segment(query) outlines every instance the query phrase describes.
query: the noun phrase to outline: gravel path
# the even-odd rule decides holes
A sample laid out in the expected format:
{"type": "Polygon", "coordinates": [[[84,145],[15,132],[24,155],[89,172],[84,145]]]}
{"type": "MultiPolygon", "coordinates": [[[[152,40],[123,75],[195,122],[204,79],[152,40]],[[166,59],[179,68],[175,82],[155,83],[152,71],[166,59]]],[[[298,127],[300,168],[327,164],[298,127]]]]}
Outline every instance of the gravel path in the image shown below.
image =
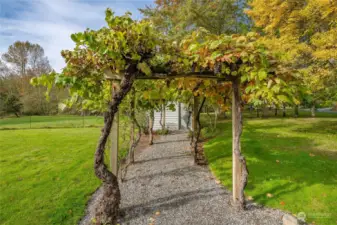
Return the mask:
{"type": "Polygon", "coordinates": [[[249,210],[238,213],[233,210],[229,203],[231,197],[231,193],[216,183],[208,168],[194,165],[193,158],[189,150],[189,145],[186,134],[181,133],[158,137],[154,145],[137,151],[135,164],[129,167],[125,182],[120,184],[121,194],[122,194],[121,211],[122,216],[119,220],[119,224],[136,225],[206,225],[226,225],[224,224],[243,225],[277,225],[282,224],[282,218],[283,212],[266,208],[262,208],[253,204],[249,205],[249,210]]]}

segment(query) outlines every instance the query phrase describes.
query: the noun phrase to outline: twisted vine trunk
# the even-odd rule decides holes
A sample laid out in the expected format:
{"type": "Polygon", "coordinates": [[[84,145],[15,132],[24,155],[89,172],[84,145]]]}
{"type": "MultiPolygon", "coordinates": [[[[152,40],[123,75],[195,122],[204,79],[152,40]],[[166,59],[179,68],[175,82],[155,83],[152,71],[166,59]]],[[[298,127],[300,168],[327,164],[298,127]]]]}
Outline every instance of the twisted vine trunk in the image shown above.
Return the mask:
{"type": "Polygon", "coordinates": [[[117,113],[119,106],[123,99],[130,90],[133,84],[133,83],[137,69],[136,65],[130,65],[127,69],[123,78],[120,85],[120,89],[113,94],[112,100],[109,105],[108,110],[104,116],[104,126],[95,153],[94,168],[96,176],[103,182],[102,187],[103,191],[102,196],[97,205],[95,209],[95,216],[96,224],[103,224],[114,225],[116,224],[121,196],[120,197],[120,192],[117,177],[112,173],[108,169],[104,161],[104,154],[105,148],[111,129],[115,114],[117,113]]]}
{"type": "Polygon", "coordinates": [[[195,138],[197,130],[197,116],[199,104],[199,100],[198,97],[194,96],[193,98],[193,102],[192,117],[192,126],[191,139],[190,144],[192,148],[192,153],[194,153],[194,151],[195,145],[194,147],[195,142],[195,138]]]}
{"type": "Polygon", "coordinates": [[[240,142],[242,131],[242,112],[240,92],[240,77],[236,77],[232,82],[233,95],[232,106],[232,149],[233,153],[232,157],[233,157],[232,161],[233,165],[232,169],[233,169],[232,173],[233,177],[233,199],[234,207],[239,210],[245,209],[245,201],[244,190],[247,184],[248,172],[245,157],[241,153],[241,140],[240,142]]]}
{"type": "Polygon", "coordinates": [[[197,159],[198,153],[198,144],[200,137],[201,130],[200,115],[202,109],[205,102],[206,98],[204,97],[199,108],[197,112],[196,119],[196,128],[194,142],[194,155],[195,163],[198,163],[198,157],[197,159]]]}
{"type": "Polygon", "coordinates": [[[152,110],[150,111],[149,120],[149,145],[152,145],[153,143],[153,132],[154,116],[154,110],[152,110]]]}

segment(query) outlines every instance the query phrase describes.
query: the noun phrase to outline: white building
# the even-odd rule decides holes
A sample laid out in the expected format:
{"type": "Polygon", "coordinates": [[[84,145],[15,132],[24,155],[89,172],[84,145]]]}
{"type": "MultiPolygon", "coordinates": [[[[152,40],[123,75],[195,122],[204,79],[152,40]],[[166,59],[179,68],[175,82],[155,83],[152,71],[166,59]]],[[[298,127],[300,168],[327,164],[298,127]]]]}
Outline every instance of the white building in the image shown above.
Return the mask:
{"type": "MultiPolygon", "coordinates": [[[[187,130],[187,122],[190,128],[192,127],[192,112],[188,110],[186,106],[182,103],[174,103],[175,107],[175,111],[173,111],[168,108],[167,107],[164,112],[164,109],[162,113],[163,118],[165,115],[165,127],[169,130],[187,130]]],[[[162,129],[160,122],[161,112],[155,112],[154,115],[154,121],[153,130],[158,130],[162,129]]]]}

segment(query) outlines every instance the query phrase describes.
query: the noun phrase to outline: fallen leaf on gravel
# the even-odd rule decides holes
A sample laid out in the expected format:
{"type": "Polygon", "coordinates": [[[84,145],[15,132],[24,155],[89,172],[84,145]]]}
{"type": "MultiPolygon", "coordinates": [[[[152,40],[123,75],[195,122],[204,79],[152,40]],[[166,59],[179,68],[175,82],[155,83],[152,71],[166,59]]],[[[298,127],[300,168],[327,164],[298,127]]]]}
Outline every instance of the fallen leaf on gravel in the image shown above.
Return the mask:
{"type": "Polygon", "coordinates": [[[160,212],[158,211],[154,214],[157,216],[161,215],[160,214],[160,212]]]}
{"type": "Polygon", "coordinates": [[[220,184],[221,182],[219,180],[215,180],[216,184],[220,184]]]}
{"type": "Polygon", "coordinates": [[[248,195],[247,200],[251,200],[250,201],[255,199],[251,196],[249,196],[248,195]]]}
{"type": "Polygon", "coordinates": [[[270,193],[268,193],[265,195],[269,198],[272,198],[274,196],[270,193]]]}
{"type": "Polygon", "coordinates": [[[285,205],[285,202],[283,201],[280,202],[281,205],[285,205]]]}

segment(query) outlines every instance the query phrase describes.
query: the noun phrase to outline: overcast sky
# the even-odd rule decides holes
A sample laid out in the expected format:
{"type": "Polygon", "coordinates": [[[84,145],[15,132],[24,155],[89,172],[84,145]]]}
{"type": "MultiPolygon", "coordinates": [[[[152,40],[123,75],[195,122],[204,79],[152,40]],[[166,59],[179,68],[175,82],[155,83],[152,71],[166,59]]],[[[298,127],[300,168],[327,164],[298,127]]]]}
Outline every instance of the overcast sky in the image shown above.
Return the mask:
{"type": "Polygon", "coordinates": [[[69,36],[73,33],[83,31],[87,28],[97,29],[105,25],[104,16],[105,9],[109,7],[118,15],[124,14],[124,12],[129,11],[133,13],[133,18],[138,19],[142,18],[137,8],[143,8],[147,5],[153,5],[153,0],[0,0],[0,53],[6,52],[9,46],[18,40],[23,41],[28,41],[39,44],[43,47],[52,67],[59,72],[65,65],[63,59],[60,55],[61,49],[70,49],[75,46],[69,36]]]}

